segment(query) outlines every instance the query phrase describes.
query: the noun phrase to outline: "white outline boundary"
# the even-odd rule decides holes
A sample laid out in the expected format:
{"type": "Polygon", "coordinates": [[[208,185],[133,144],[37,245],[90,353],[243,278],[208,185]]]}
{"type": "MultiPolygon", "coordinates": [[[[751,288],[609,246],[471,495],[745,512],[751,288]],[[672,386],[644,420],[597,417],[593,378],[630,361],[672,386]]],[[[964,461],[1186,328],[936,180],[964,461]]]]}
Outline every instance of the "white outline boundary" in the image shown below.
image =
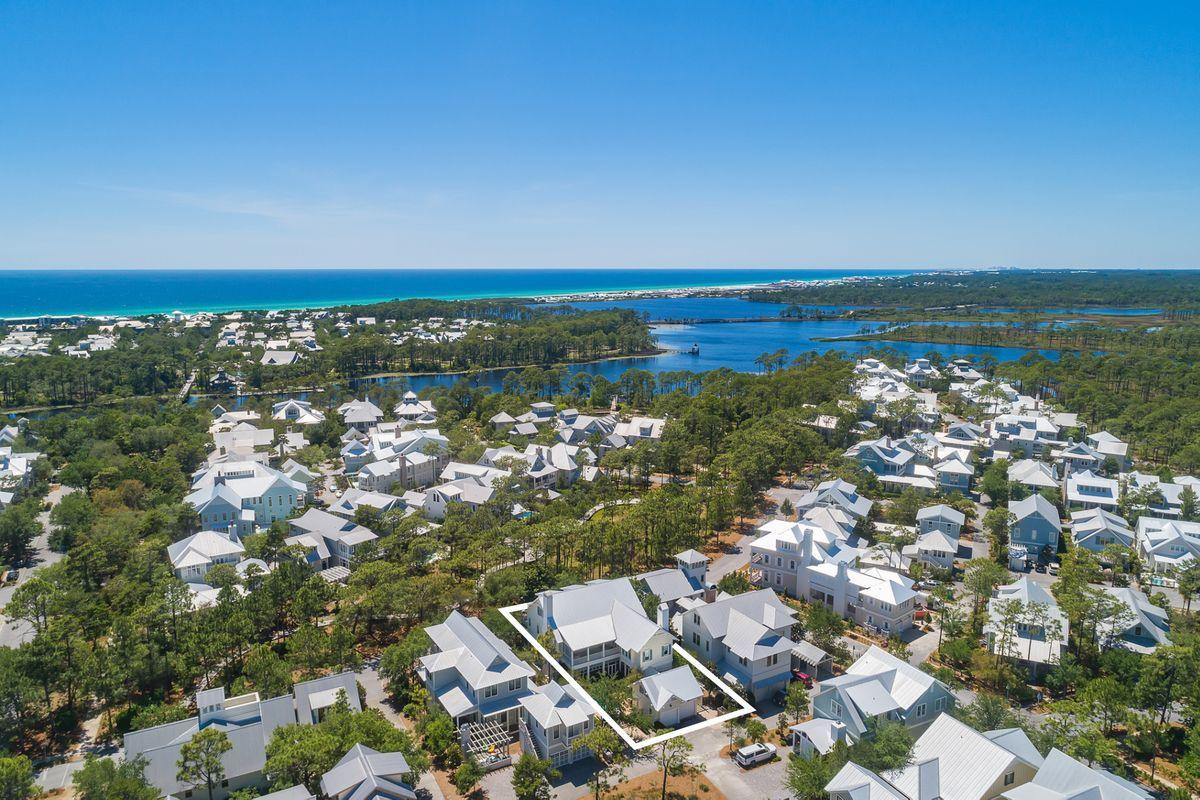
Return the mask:
{"type": "Polygon", "coordinates": [[[673,642],[673,652],[679,655],[706,678],[712,682],[739,705],[739,709],[686,727],[638,741],[634,740],[591,696],[560,662],[543,647],[523,624],[516,618],[515,613],[525,611],[529,604],[517,604],[497,609],[509,622],[555,670],[561,678],[584,695],[596,712],[621,738],[627,746],[636,751],[659,744],[672,738],[720,724],[728,720],[754,713],[756,709],[709,670],[684,648],[673,642]]]}

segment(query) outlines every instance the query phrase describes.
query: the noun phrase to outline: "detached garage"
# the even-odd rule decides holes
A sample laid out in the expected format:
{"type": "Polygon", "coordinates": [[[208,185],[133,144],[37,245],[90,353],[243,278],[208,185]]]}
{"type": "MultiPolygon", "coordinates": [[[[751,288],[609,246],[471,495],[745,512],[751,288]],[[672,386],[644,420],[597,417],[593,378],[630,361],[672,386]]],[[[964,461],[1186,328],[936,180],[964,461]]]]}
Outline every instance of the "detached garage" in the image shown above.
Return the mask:
{"type": "Polygon", "coordinates": [[[688,666],[683,666],[646,677],[636,684],[635,699],[640,710],[651,715],[656,723],[669,727],[674,727],[697,714],[697,705],[703,694],[703,690],[688,666]]]}

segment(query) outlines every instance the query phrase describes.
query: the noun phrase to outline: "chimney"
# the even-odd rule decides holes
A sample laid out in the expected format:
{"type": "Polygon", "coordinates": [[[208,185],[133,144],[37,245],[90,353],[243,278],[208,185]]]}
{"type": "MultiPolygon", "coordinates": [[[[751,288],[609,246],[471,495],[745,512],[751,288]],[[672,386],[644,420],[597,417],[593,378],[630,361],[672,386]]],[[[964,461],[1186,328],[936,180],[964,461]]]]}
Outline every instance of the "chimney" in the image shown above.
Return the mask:
{"type": "Polygon", "coordinates": [[[918,796],[915,800],[940,800],[940,777],[939,762],[937,758],[918,763],[918,796]]]}
{"type": "Polygon", "coordinates": [[[667,603],[663,602],[659,604],[657,611],[657,624],[664,630],[670,631],[670,612],[667,603]]]}

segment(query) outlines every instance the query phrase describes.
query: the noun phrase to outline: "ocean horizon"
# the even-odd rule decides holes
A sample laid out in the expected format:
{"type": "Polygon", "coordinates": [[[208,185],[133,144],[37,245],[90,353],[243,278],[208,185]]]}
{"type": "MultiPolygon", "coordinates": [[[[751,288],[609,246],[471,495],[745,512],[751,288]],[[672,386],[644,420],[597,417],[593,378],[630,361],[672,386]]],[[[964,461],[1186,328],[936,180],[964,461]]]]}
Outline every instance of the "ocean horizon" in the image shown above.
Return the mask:
{"type": "Polygon", "coordinates": [[[870,276],[910,274],[914,270],[882,269],[503,269],[408,268],[280,269],[103,269],[7,270],[0,272],[0,318],[26,318],[40,316],[106,316],[209,311],[308,309],[406,299],[458,300],[753,285],[786,280],[821,281],[870,276]]]}

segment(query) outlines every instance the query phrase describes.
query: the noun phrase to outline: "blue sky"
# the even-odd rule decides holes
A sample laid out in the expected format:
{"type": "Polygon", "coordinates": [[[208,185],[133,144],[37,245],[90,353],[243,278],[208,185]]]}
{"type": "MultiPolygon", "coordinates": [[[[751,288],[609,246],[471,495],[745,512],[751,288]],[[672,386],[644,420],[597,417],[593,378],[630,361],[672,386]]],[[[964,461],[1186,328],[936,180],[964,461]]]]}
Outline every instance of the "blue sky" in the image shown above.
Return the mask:
{"type": "Polygon", "coordinates": [[[460,266],[963,267],[975,266],[1200,267],[1200,3],[711,3],[319,2],[79,3],[8,0],[0,5],[0,267],[460,266]]]}

